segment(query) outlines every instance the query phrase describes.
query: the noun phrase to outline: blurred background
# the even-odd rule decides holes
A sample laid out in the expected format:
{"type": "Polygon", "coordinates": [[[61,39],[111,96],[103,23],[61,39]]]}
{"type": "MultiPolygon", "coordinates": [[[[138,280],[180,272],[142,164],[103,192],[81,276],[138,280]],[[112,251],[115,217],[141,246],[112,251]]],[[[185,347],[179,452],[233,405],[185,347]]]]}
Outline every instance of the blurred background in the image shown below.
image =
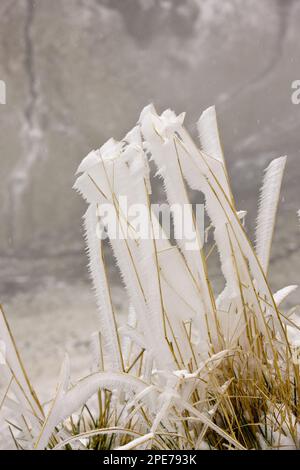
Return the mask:
{"type": "MultiPolygon", "coordinates": [[[[86,205],[72,189],[78,164],[91,149],[100,147],[110,136],[120,140],[136,122],[143,107],[152,101],[159,112],[170,107],[178,113],[187,111],[186,125],[196,138],[196,121],[206,107],[216,104],[225,155],[238,208],[248,210],[247,227],[252,235],[256,215],[258,194],[264,170],[270,160],[281,155],[288,155],[278,221],[272,254],[271,281],[273,290],[299,282],[299,225],[295,212],[300,208],[300,131],[300,106],[292,103],[292,82],[300,78],[300,2],[295,0],[0,0],[0,79],[6,82],[6,105],[0,105],[0,298],[34,382],[43,393],[54,386],[65,348],[71,353],[74,375],[81,373],[87,364],[89,335],[97,328],[97,312],[87,273],[81,222],[86,205]]],[[[117,282],[114,291],[117,307],[121,312],[126,302],[117,282]]],[[[299,292],[290,299],[291,304],[299,301],[299,292]]]]}

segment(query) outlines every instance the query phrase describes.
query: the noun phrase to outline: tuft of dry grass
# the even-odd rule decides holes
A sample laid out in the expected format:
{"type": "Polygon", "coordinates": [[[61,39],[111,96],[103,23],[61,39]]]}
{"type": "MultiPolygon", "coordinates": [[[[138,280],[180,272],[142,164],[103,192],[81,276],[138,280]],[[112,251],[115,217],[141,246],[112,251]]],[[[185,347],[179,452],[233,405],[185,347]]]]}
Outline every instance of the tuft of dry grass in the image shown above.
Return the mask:
{"type": "Polygon", "coordinates": [[[238,211],[231,191],[218,131],[215,109],[211,107],[203,113],[198,123],[200,149],[196,146],[183,125],[184,115],[177,116],[169,109],[159,116],[153,106],[147,106],[143,111],[136,127],[119,143],[111,139],[98,150],[91,152],[81,163],[75,187],[88,203],[85,225],[89,267],[99,307],[99,327],[91,341],[93,357],[91,374],[70,387],[69,357],[64,360],[56,395],[49,406],[41,405],[28,379],[2,309],[0,319],[0,337],[6,346],[6,364],[0,369],[7,383],[7,390],[0,404],[0,412],[7,408],[13,408],[14,420],[9,424],[16,447],[24,449],[218,449],[300,449],[300,429],[299,322],[296,307],[285,313],[280,304],[296,286],[285,287],[273,294],[266,278],[280,189],[285,163],[284,157],[273,160],[266,171],[260,197],[255,248],[248,238],[243,222],[245,214],[238,211]],[[148,161],[150,156],[157,167],[169,204],[187,208],[187,216],[196,235],[192,252],[188,247],[189,238],[180,233],[180,222],[173,216],[174,244],[166,238],[156,238],[155,233],[160,224],[151,207],[151,185],[148,161]],[[99,223],[104,226],[130,302],[127,326],[120,326],[111,297],[102,240],[99,236],[99,223]],[[210,236],[205,244],[188,198],[189,188],[202,192],[205,197],[205,209],[210,221],[210,236]],[[126,197],[129,204],[139,204],[145,208],[145,219],[150,228],[150,237],[139,236],[139,220],[130,218],[120,203],[120,197],[126,197]],[[218,251],[225,287],[221,293],[215,293],[208,275],[212,250],[218,251]],[[124,236],[114,237],[112,228],[100,211],[105,204],[111,209],[111,218],[119,227],[124,236]]]}

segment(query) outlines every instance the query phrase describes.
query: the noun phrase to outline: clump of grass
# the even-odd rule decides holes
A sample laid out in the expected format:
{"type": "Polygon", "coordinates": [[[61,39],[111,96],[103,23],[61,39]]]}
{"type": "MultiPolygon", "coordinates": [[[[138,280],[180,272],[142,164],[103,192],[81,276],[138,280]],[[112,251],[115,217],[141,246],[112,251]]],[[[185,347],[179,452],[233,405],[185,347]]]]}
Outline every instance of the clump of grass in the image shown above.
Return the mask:
{"type": "Polygon", "coordinates": [[[71,387],[69,381],[69,358],[65,358],[56,394],[47,410],[40,403],[28,379],[3,313],[0,318],[0,335],[6,346],[6,366],[1,368],[7,382],[7,389],[0,408],[11,407],[15,412],[11,432],[17,448],[56,449],[261,449],[300,448],[299,405],[300,385],[298,347],[300,338],[296,307],[288,312],[281,311],[281,303],[296,286],[288,286],[273,294],[267,280],[270,251],[281,183],[285,164],[285,157],[274,160],[266,170],[259,203],[255,248],[248,238],[243,225],[244,212],[238,212],[231,190],[220,141],[214,107],[205,111],[198,122],[200,150],[183,126],[184,115],[177,116],[169,110],[159,116],[151,105],[143,110],[137,126],[120,142],[110,140],[98,150],[90,153],[81,163],[75,187],[84,197],[89,206],[84,220],[90,271],[99,306],[99,327],[92,340],[93,360],[92,373],[71,387]],[[175,244],[164,238],[155,238],[159,222],[150,205],[151,188],[148,161],[149,156],[153,159],[163,183],[168,203],[187,207],[189,219],[197,236],[193,252],[187,248],[187,238],[180,236],[179,220],[173,217],[175,244]],[[120,326],[111,297],[102,241],[97,234],[100,222],[104,226],[130,302],[127,325],[120,326]],[[188,199],[188,188],[202,192],[205,197],[205,207],[214,237],[210,244],[205,245],[188,199]],[[139,220],[130,220],[119,203],[121,195],[126,197],[129,204],[137,203],[146,208],[146,220],[150,228],[150,237],[137,237],[139,220]],[[211,250],[218,250],[225,287],[218,295],[214,290],[208,275],[211,250]],[[105,204],[110,207],[112,218],[127,236],[116,238],[110,225],[104,219],[100,209],[105,204]]]}

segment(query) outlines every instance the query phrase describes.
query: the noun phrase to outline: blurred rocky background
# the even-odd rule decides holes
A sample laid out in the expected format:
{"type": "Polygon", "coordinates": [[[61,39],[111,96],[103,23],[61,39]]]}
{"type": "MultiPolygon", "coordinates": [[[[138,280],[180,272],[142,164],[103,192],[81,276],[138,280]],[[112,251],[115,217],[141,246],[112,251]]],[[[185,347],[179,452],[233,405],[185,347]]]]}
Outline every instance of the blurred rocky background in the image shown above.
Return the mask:
{"type": "MultiPolygon", "coordinates": [[[[7,103],[0,108],[0,296],[27,362],[33,367],[38,380],[51,379],[56,375],[64,347],[83,358],[87,349],[85,340],[94,328],[97,315],[93,296],[89,288],[81,224],[85,204],[72,189],[75,171],[82,157],[112,136],[119,140],[135,123],[142,107],[152,101],[159,111],[171,106],[176,112],[187,111],[187,126],[196,138],[195,122],[206,107],[216,103],[225,154],[238,207],[248,211],[247,224],[249,232],[253,233],[259,188],[264,169],[272,158],[287,154],[288,159],[272,256],[271,277],[273,290],[299,281],[299,257],[300,235],[296,212],[300,205],[300,105],[291,104],[292,82],[300,78],[300,2],[294,0],[0,0],[0,79],[6,81],[7,103]]],[[[122,310],[123,298],[116,286],[117,307],[122,310]]],[[[290,301],[299,301],[299,292],[290,301]]]]}

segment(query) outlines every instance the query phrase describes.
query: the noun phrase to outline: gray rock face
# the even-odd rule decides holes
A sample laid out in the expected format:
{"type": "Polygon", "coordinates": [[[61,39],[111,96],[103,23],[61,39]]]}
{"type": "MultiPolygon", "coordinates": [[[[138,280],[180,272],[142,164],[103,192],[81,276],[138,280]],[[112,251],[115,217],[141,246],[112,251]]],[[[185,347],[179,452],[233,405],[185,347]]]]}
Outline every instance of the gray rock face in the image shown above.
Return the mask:
{"type": "MultiPolygon", "coordinates": [[[[4,267],[11,264],[11,257],[25,260],[24,272],[28,272],[27,258],[31,264],[34,258],[67,255],[80,260],[76,262],[80,271],[84,261],[81,220],[85,206],[72,189],[75,169],[83,156],[113,135],[118,140],[135,123],[142,107],[152,101],[160,111],[169,106],[179,112],[187,110],[187,124],[195,135],[195,122],[204,108],[215,103],[218,111],[225,152],[239,208],[249,209],[249,225],[253,225],[258,189],[264,168],[272,157],[288,154],[288,161],[274,254],[275,285],[297,282],[299,267],[299,236],[296,211],[300,206],[299,187],[300,107],[291,103],[291,82],[300,78],[299,24],[300,18],[300,3],[294,0],[118,0],[75,0],[68,2],[61,0],[2,0],[0,8],[0,79],[7,83],[7,105],[0,105],[0,198],[0,252],[4,267]]],[[[1,279],[7,282],[7,272],[4,268],[1,279]]]]}

